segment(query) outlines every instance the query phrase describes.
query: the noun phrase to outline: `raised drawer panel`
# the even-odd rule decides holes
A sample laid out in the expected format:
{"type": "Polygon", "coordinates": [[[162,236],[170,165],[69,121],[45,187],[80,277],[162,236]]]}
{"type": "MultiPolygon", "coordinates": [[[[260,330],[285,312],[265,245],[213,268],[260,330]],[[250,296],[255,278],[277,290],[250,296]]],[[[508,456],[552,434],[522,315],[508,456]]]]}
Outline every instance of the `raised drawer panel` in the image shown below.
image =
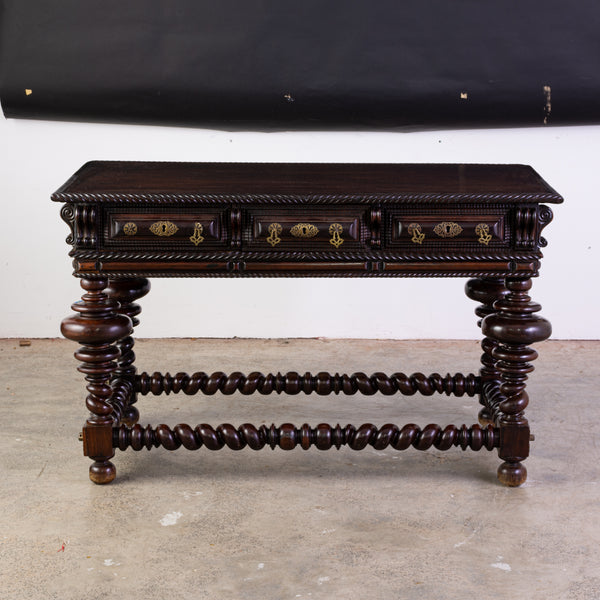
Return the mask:
{"type": "Polygon", "coordinates": [[[106,239],[108,243],[130,244],[149,243],[165,245],[189,246],[190,249],[204,247],[222,243],[226,237],[222,221],[222,215],[217,212],[199,212],[187,214],[175,212],[164,213],[108,213],[107,218],[106,239]]]}
{"type": "Polygon", "coordinates": [[[364,236],[364,207],[354,211],[282,210],[269,211],[253,210],[248,211],[248,246],[256,249],[267,250],[338,250],[359,249],[364,236]]]}
{"type": "Polygon", "coordinates": [[[510,239],[506,214],[464,214],[460,215],[444,214],[421,214],[417,213],[401,215],[392,215],[390,246],[402,246],[425,247],[432,244],[452,246],[466,244],[472,244],[482,247],[507,247],[510,243],[510,239]]]}

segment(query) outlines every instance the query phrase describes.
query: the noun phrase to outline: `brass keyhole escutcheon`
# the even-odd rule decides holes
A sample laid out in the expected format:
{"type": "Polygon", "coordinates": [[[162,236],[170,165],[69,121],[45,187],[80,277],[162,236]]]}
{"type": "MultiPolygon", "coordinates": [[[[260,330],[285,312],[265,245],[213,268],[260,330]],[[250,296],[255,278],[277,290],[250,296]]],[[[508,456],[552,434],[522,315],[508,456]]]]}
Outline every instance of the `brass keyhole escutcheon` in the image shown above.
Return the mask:
{"type": "Polygon", "coordinates": [[[318,227],[312,224],[306,223],[298,223],[291,228],[290,232],[292,236],[299,238],[311,238],[316,236],[319,232],[318,227]]]}
{"type": "Polygon", "coordinates": [[[414,243],[422,244],[425,238],[425,234],[422,231],[421,225],[417,223],[410,223],[407,229],[408,234],[412,236],[410,240],[414,243]]]}
{"type": "Polygon", "coordinates": [[[338,223],[333,223],[329,228],[329,232],[332,237],[330,240],[330,243],[337,248],[338,248],[342,245],[344,241],[341,237],[341,233],[343,232],[343,226],[338,223]]]}
{"type": "Polygon", "coordinates": [[[478,242],[487,246],[491,240],[492,236],[489,232],[489,227],[486,223],[481,223],[476,226],[475,232],[478,237],[478,242]]]}
{"type": "Polygon", "coordinates": [[[189,238],[192,243],[197,246],[202,242],[204,241],[204,237],[202,236],[203,228],[202,224],[197,222],[195,225],[193,234],[189,238]]]}
{"type": "Polygon", "coordinates": [[[150,227],[150,231],[155,235],[162,237],[166,237],[174,235],[178,231],[178,227],[173,223],[169,221],[159,221],[154,223],[150,227]]]}
{"type": "Polygon", "coordinates": [[[441,237],[446,238],[451,237],[455,237],[462,233],[463,229],[458,223],[454,222],[443,222],[438,224],[434,228],[434,233],[441,237]]]}
{"type": "Polygon", "coordinates": [[[273,247],[282,241],[278,236],[282,231],[282,226],[278,223],[271,223],[268,228],[269,235],[266,241],[273,247]]]}

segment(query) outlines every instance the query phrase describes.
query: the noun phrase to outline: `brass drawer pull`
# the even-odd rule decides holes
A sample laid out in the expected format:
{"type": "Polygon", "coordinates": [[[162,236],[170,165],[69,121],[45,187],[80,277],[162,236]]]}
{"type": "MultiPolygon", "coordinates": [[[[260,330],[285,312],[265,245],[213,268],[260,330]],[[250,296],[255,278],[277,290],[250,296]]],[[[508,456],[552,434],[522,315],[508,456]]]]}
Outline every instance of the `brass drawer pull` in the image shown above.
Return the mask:
{"type": "Polygon", "coordinates": [[[338,248],[343,244],[344,240],[342,239],[340,234],[343,232],[343,226],[338,223],[333,223],[329,228],[329,232],[332,236],[330,243],[337,248],[338,248]]]}
{"type": "Polygon", "coordinates": [[[127,222],[123,227],[123,233],[128,236],[132,236],[136,235],[138,229],[136,224],[133,222],[127,222]]]}
{"type": "Polygon", "coordinates": [[[434,228],[434,232],[439,236],[444,238],[455,237],[459,235],[463,230],[463,229],[458,223],[454,222],[443,222],[438,224],[434,228]]]}
{"type": "Polygon", "coordinates": [[[157,221],[150,226],[150,231],[155,235],[163,237],[168,237],[174,235],[178,231],[178,227],[173,223],[169,221],[157,221]]]}
{"type": "Polygon", "coordinates": [[[204,237],[202,235],[203,231],[203,227],[201,223],[196,222],[195,225],[193,234],[189,238],[192,243],[197,246],[202,242],[204,241],[204,237]]]}
{"type": "Polygon", "coordinates": [[[481,223],[476,226],[475,232],[478,236],[478,242],[487,246],[491,240],[492,236],[489,232],[489,227],[486,223],[481,223]]]}
{"type": "Polygon", "coordinates": [[[282,226],[278,223],[273,223],[269,225],[268,230],[270,235],[267,238],[267,242],[273,247],[278,244],[282,239],[278,237],[282,230],[282,226]]]}
{"type": "Polygon", "coordinates": [[[407,229],[408,234],[412,236],[410,240],[414,243],[422,244],[423,240],[425,239],[425,235],[422,231],[421,225],[417,223],[410,223],[407,229]]]}
{"type": "Polygon", "coordinates": [[[299,238],[310,238],[314,237],[318,234],[319,230],[315,225],[307,223],[298,223],[291,228],[290,232],[292,236],[299,238]]]}

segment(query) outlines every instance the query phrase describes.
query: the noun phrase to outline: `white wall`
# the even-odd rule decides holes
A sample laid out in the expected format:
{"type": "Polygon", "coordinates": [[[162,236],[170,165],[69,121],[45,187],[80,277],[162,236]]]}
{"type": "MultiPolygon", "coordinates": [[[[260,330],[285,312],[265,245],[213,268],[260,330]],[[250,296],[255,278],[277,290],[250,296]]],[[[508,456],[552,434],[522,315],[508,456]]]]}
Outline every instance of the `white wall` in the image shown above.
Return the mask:
{"type": "MultiPolygon", "coordinates": [[[[567,201],[554,208],[555,218],[544,234],[549,241],[542,264],[542,276],[534,282],[533,295],[544,307],[543,314],[554,323],[554,338],[600,339],[600,318],[597,312],[600,216],[600,127],[544,128],[403,133],[391,132],[284,132],[280,133],[230,132],[195,129],[6,120],[0,117],[0,193],[3,215],[0,240],[0,337],[53,337],[59,335],[59,321],[70,312],[69,304],[81,296],[77,281],[72,277],[65,239],[69,230],[59,217],[59,207],[48,198],[78,167],[90,159],[213,161],[414,162],[530,163],[567,201]]],[[[169,280],[153,279],[153,292],[145,299],[139,336],[263,337],[477,338],[473,305],[463,294],[464,279],[259,279],[229,280],[221,279],[169,280]]]]}

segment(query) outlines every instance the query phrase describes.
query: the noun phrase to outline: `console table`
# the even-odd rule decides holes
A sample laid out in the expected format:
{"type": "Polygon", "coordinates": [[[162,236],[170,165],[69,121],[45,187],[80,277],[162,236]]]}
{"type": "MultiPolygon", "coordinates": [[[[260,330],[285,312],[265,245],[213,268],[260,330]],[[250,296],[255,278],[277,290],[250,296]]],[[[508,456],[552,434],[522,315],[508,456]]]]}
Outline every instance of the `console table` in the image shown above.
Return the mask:
{"type": "Polygon", "coordinates": [[[524,412],[528,402],[526,381],[537,353],[528,346],[551,336],[551,324],[537,314],[541,307],[527,295],[540,266],[543,228],[552,220],[552,211],[542,203],[561,203],[563,198],[526,165],[282,164],[95,162],[87,163],[51,197],[62,204],[61,215],[72,231],[67,239],[76,275],[85,293],[72,307],[76,313],[62,321],[62,335],[81,344],[75,355],[87,382],[86,405],[90,413],[82,432],[84,454],[93,460],[89,478],[98,485],[111,482],[117,473],[111,460],[117,449],[217,449],[318,447],[321,451],[346,445],[357,451],[367,447],[405,449],[496,449],[502,462],[497,475],[503,485],[518,486],[527,479],[523,460],[529,455],[530,431],[524,412]],[[403,374],[255,373],[138,373],[135,363],[133,332],[141,309],[136,301],[150,291],[149,277],[275,277],[469,277],[465,294],[481,304],[475,309],[483,333],[481,365],[477,373],[448,375],[403,374]],[[477,425],[330,425],[210,425],[140,426],[137,396],[166,393],[277,394],[437,394],[478,396],[481,408],[477,425]]]}

